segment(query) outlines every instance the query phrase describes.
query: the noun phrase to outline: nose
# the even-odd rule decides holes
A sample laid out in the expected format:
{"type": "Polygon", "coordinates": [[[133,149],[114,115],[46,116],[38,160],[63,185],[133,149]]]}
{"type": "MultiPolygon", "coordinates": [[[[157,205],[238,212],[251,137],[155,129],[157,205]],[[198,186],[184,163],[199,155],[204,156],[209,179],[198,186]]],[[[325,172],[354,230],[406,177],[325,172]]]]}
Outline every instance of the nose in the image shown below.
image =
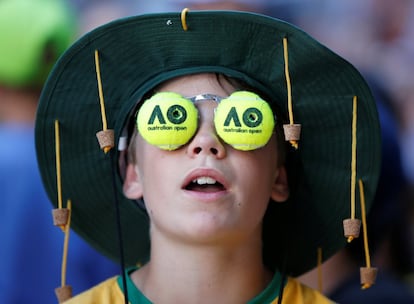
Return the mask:
{"type": "Polygon", "coordinates": [[[198,107],[199,113],[199,127],[195,135],[190,142],[187,147],[187,153],[192,157],[203,154],[213,156],[217,158],[221,158],[225,157],[226,153],[226,149],[224,145],[216,133],[213,121],[214,117],[214,109],[217,103],[213,102],[213,106],[209,105],[202,105],[198,107]]]}

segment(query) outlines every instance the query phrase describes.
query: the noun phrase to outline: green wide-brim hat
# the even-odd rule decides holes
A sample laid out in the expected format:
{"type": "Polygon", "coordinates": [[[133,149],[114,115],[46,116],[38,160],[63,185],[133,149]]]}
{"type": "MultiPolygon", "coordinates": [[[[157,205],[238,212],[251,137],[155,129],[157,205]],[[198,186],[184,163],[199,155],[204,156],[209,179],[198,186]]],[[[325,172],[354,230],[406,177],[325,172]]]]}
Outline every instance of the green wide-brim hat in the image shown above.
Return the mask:
{"type": "MultiPolygon", "coordinates": [[[[137,103],[147,91],[166,80],[183,75],[204,72],[222,73],[240,79],[271,97],[283,112],[288,113],[288,101],[284,57],[283,38],[287,38],[294,121],[302,126],[301,138],[294,158],[297,178],[288,202],[269,205],[264,224],[264,258],[266,265],[293,275],[302,274],[316,265],[318,248],[322,250],[324,260],[331,256],[346,244],[341,221],[350,217],[353,99],[357,95],[356,144],[356,179],[363,181],[367,209],[373,199],[379,174],[380,154],[380,130],[375,102],[363,77],[353,66],[298,28],[280,20],[261,15],[243,12],[206,11],[196,12],[189,11],[182,20],[181,13],[168,13],[144,15],[117,20],[94,30],[77,41],[59,60],[48,79],[40,100],[36,124],[36,145],[39,164],[45,187],[53,204],[57,206],[58,202],[55,137],[55,121],[59,121],[62,201],[64,205],[69,198],[72,203],[71,227],[99,251],[116,260],[120,260],[115,210],[115,204],[119,204],[125,262],[128,266],[147,261],[150,252],[149,220],[145,211],[137,203],[124,198],[122,191],[122,177],[118,170],[119,151],[116,146],[125,137],[124,130],[137,103]],[[107,128],[115,131],[115,148],[105,154],[101,149],[95,134],[103,130],[103,115],[106,115],[107,128]],[[98,54],[105,111],[101,111],[95,60],[96,49],[98,54]]],[[[356,217],[360,214],[357,186],[356,217]]]]}

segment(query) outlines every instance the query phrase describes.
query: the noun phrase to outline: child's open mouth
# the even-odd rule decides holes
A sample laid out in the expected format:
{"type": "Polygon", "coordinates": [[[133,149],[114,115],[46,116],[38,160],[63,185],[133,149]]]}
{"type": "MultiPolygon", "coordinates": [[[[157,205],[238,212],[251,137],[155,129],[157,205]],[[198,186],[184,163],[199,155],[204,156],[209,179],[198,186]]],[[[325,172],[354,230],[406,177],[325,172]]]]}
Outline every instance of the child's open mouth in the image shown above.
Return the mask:
{"type": "Polygon", "coordinates": [[[213,192],[224,191],[225,189],[223,185],[214,179],[210,177],[204,176],[206,177],[199,177],[195,179],[192,180],[185,188],[186,190],[202,192],[213,192]]]}

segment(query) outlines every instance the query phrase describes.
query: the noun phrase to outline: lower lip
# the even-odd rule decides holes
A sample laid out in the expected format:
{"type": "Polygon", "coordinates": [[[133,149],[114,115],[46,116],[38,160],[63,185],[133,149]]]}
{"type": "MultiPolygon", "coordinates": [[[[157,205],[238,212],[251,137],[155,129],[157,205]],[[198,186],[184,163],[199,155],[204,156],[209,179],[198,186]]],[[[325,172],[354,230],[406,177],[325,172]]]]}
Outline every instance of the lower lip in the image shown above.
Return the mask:
{"type": "Polygon", "coordinates": [[[217,201],[222,199],[229,194],[228,193],[228,192],[224,190],[215,192],[206,192],[196,191],[184,190],[184,193],[194,200],[208,203],[211,202],[217,202],[217,201]]]}

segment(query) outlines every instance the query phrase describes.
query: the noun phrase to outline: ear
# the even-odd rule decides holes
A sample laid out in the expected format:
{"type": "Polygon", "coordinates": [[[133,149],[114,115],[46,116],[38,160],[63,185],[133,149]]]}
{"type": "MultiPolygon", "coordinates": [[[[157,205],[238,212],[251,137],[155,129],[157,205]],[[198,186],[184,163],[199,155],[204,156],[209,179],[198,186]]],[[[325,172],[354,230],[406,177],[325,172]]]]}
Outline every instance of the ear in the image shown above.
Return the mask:
{"type": "Polygon", "coordinates": [[[124,178],[123,191],[125,196],[130,199],[137,199],[142,198],[143,194],[143,189],[141,181],[135,165],[130,163],[129,163],[126,168],[125,179],[124,178]]]}
{"type": "Polygon", "coordinates": [[[287,200],[289,196],[289,190],[287,174],[286,168],[283,166],[278,168],[277,175],[274,182],[273,187],[272,185],[271,198],[276,202],[283,202],[287,200]]]}

